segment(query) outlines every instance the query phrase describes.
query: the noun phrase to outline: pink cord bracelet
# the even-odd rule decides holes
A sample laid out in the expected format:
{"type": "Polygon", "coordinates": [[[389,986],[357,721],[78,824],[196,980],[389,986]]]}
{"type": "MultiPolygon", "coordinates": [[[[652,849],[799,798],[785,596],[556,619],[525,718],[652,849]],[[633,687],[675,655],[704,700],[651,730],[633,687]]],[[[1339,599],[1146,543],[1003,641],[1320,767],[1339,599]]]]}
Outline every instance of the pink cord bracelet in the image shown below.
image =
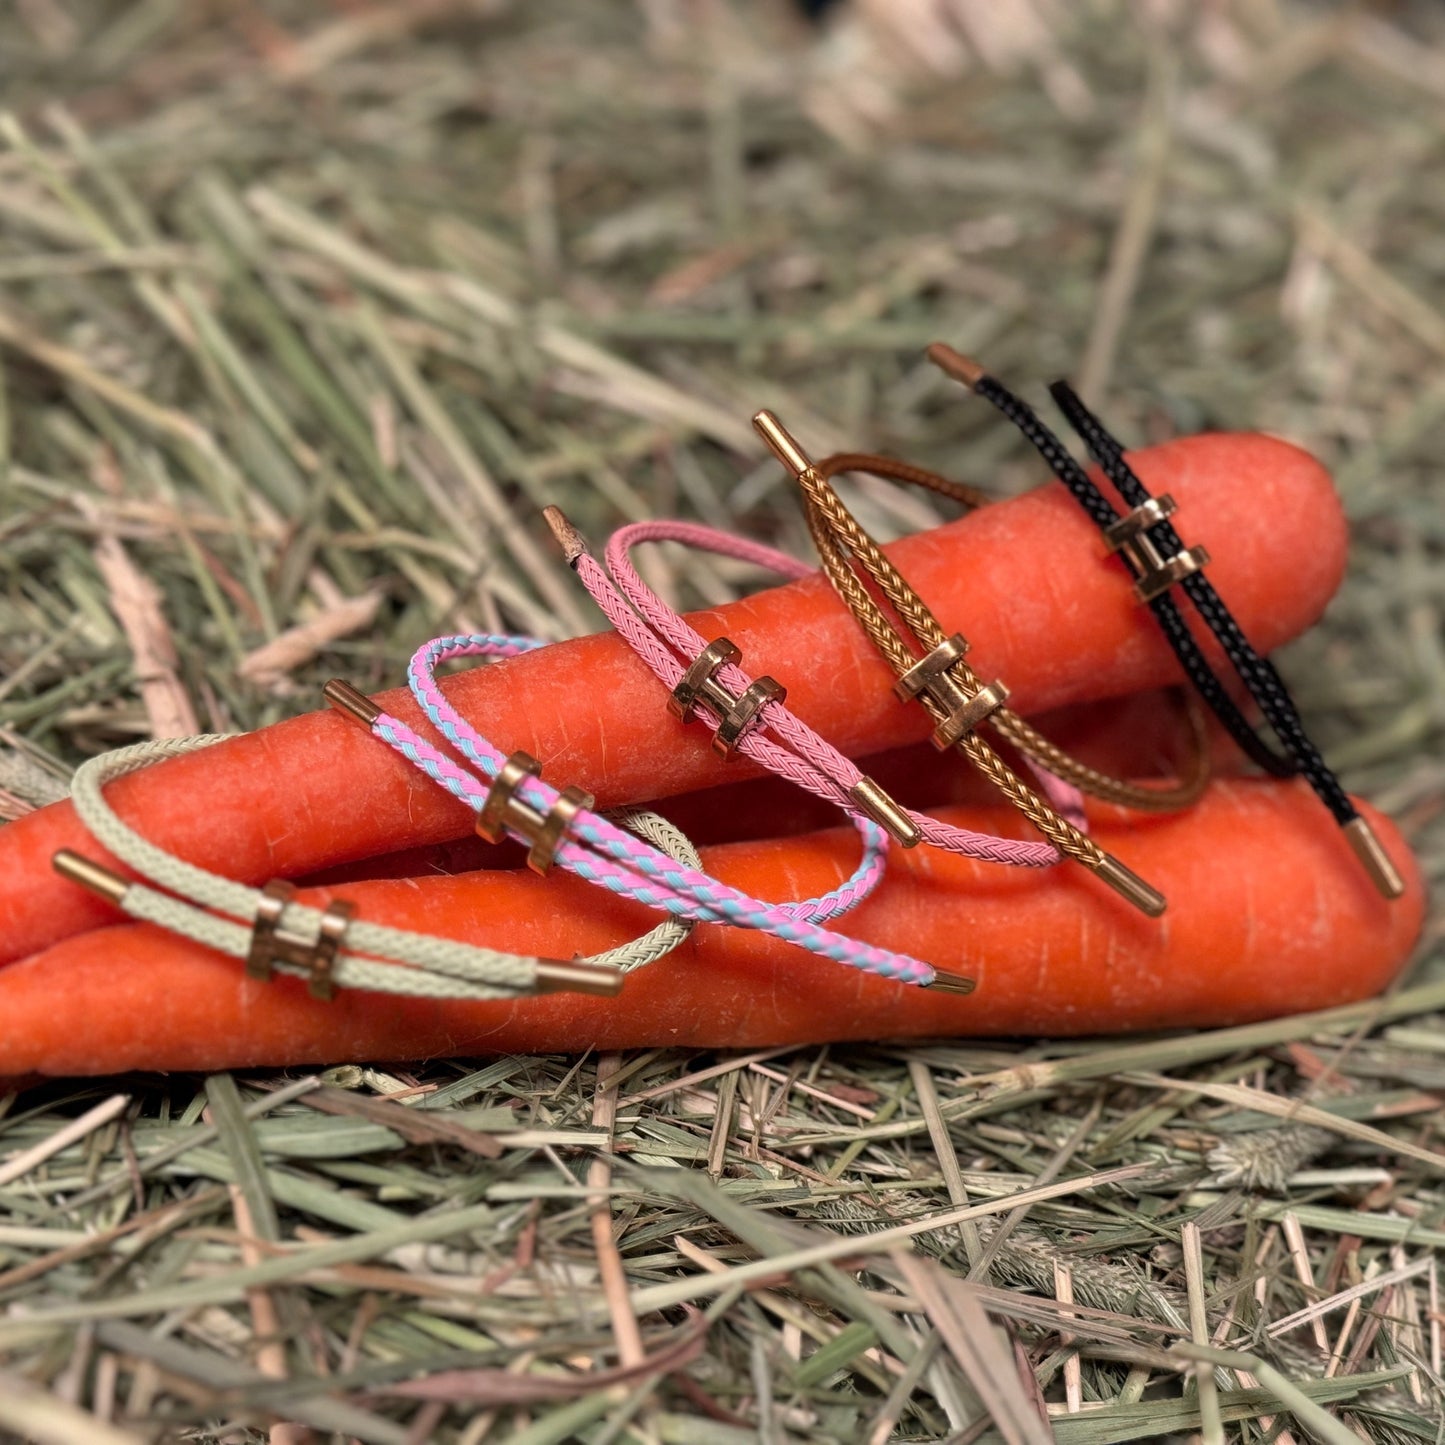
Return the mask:
{"type": "Polygon", "coordinates": [[[678,917],[757,929],[848,966],[907,984],[958,993],[971,992],[974,981],[938,970],[920,960],[821,928],[817,920],[844,911],[864,898],[881,876],[881,863],[863,868],[831,894],[801,903],[772,903],[754,898],[670,857],[593,810],[590,796],[573,787],[560,792],[539,778],[537,762],[518,752],[508,758],[455,711],[437,686],[432,670],[441,662],[463,656],[514,656],[541,645],[531,638],[477,635],[441,637],[419,648],[409,669],[409,682],[420,705],[449,742],[479,771],[464,769],[398,719],[386,713],[347,684],[333,680],[325,696],[477,813],[477,831],[493,842],[508,833],[529,845],[528,865],[545,874],[554,861],[599,886],[678,917]]]}
{"type": "MultiPolygon", "coordinates": [[[[738,664],[739,650],[725,637],[709,643],[645,584],[631,562],[630,550],[641,543],[670,540],[767,568],[793,580],[812,574],[812,566],[766,545],[693,523],[659,520],[629,524],[614,532],[605,549],[605,568],[558,509],[550,506],[544,513],[570,564],[610,622],[670,692],[669,707],[683,722],[699,716],[714,730],[714,748],[725,755],[740,751],[780,776],[844,809],[857,824],[872,820],[908,847],[920,841],[983,861],[1044,868],[1060,861],[1060,853],[1047,842],[1007,839],[959,828],[901,806],[784,705],[785,690],[771,678],[752,679],[738,664]]],[[[1040,769],[1040,781],[1057,808],[1082,816],[1081,794],[1070,785],[1040,769]]]]}

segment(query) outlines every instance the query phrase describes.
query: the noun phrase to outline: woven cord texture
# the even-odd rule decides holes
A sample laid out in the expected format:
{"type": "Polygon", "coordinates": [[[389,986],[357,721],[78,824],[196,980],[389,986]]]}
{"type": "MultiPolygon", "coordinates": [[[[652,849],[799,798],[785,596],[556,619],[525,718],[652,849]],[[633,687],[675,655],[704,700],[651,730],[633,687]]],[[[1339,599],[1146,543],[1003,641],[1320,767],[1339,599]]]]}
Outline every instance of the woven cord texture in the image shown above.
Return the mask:
{"type": "MultiPolygon", "coordinates": [[[[1337,779],[1306,732],[1297,709],[1276,669],[1255,650],[1205,574],[1196,572],[1180,583],[1208,627],[1214,633],[1266,718],[1306,779],[1341,825],[1359,816],[1337,779]]],[[[1066,384],[1057,384],[1051,391],[1107,476],[1132,508],[1149,500],[1150,494],[1128,464],[1121,445],[1066,384]]],[[[1165,555],[1177,554],[1185,546],[1167,518],[1150,530],[1165,555]]]]}
{"type": "MultiPolygon", "coordinates": [[[[385,964],[352,956],[346,950],[337,954],[333,974],[337,986],[398,995],[444,1000],[451,999],[481,1001],[515,997],[515,988],[478,983],[427,972],[420,968],[385,964]]],[[[202,945],[237,958],[245,958],[250,947],[251,930],[229,920],[218,918],[178,899],[140,885],[133,885],[126,897],[124,906],[130,916],[192,939],[202,945]]],[[[279,959],[276,971],[305,978],[306,968],[279,959]]]]}
{"type": "MultiPolygon", "coordinates": [[[[338,983],[426,997],[504,997],[535,986],[535,964],[531,958],[354,919],[346,928],[344,952],[338,958],[338,983]],[[395,958],[409,969],[350,957],[356,953],[395,958]],[[443,975],[468,985],[462,992],[442,987],[443,980],[430,975],[443,975]]],[[[89,760],[77,773],[72,787],[79,817],[106,850],[177,898],[167,901],[180,911],[195,903],[250,921],[254,919],[259,892],[179,860],[141,837],[119,820],[103,796],[105,782],[162,759],[181,755],[223,740],[220,734],[196,738],[156,740],[89,760]]],[[[639,939],[582,962],[631,970],[664,956],[689,935],[691,923],[669,918],[639,939]]],[[[697,860],[697,854],[681,831],[654,814],[639,812],[628,815],[631,824],[682,861],[697,860]]],[[[198,912],[210,932],[203,939],[194,928],[175,930],[242,957],[249,947],[251,929],[198,912]],[[234,928],[239,949],[212,940],[229,936],[224,930],[234,928]]],[[[313,938],[319,933],[322,911],[291,903],[283,913],[282,926],[313,938]]]]}
{"type": "MultiPolygon", "coordinates": [[[[830,476],[842,470],[873,470],[874,458],[842,451],[801,478],[808,527],[829,580],[865,632],[897,673],[903,673],[916,659],[916,654],[898,635],[847,559],[850,552],[906,621],[912,615],[916,638],[930,650],[944,640],[944,632],[931,612],[844,505],[829,483],[830,476]]],[[[1062,853],[1093,865],[1104,856],[1086,836],[1042,801],[989,746],[976,738],[965,738],[961,745],[972,760],[1019,811],[1025,814],[1051,845],[1053,862],[1062,853]]],[[[964,685],[976,692],[982,684],[964,658],[953,665],[964,685]]],[[[906,464],[897,464],[898,469],[945,485],[934,490],[954,489],[954,483],[906,464]]],[[[943,711],[927,696],[920,700],[935,722],[945,721],[943,711]]],[[[958,841],[940,839],[925,829],[924,839],[942,847],[959,847],[958,841]]],[[[1007,840],[991,840],[997,851],[1007,840]]],[[[1013,854],[1000,861],[1025,861],[1013,854]]],[[[892,473],[876,472],[892,480],[892,473]]]]}
{"type": "MultiPolygon", "coordinates": [[[[455,711],[437,686],[432,669],[442,661],[461,656],[490,655],[491,639],[483,635],[459,635],[432,640],[413,656],[408,675],[414,697],[449,743],[490,777],[496,777],[506,757],[455,711]]],[[[881,829],[866,819],[854,820],[864,841],[863,855],[854,873],[839,886],[818,898],[765,906],[775,918],[803,917],[817,922],[847,912],[870,893],[882,876],[887,840],[881,829]]],[[[572,831],[596,850],[617,860],[635,885],[643,879],[676,875],[667,869],[672,860],[589,810],[582,810],[572,831]]],[[[386,719],[398,737],[405,736],[404,754],[455,793],[459,779],[433,771],[433,760],[445,762],[441,755],[394,719],[386,719]]],[[[703,921],[730,921],[687,907],[703,900],[703,884],[712,882],[706,873],[694,869],[691,876],[700,882],[669,889],[681,907],[674,910],[703,921]]],[[[776,760],[780,772],[800,786],[809,786],[803,761],[786,753],[779,745],[758,736],[765,757],[776,760]]],[[[520,792],[539,813],[546,814],[557,800],[557,791],[541,779],[526,779],[520,792]]],[[[463,795],[473,808],[481,807],[486,791],[473,779],[467,779],[463,795]]],[[[625,604],[603,572],[597,595],[600,602],[609,595],[625,613],[625,604]]],[[[586,855],[560,850],[557,857],[569,867],[586,855]]],[[[641,627],[634,615],[630,623],[618,612],[617,624],[641,627]]],[[[681,676],[677,661],[668,655],[664,664],[681,676]]],[[[593,857],[589,876],[597,875],[602,861],[593,857]]],[[[601,572],[600,565],[583,554],[578,563],[588,561],[601,572]]],[[[821,796],[834,801],[826,789],[821,796]]]]}
{"type": "MultiPolygon", "coordinates": [[[[788,905],[765,903],[717,881],[706,874],[674,862],[585,808],[578,815],[573,837],[565,839],[555,854],[563,866],[600,886],[675,915],[759,929],[851,967],[907,982],[926,983],[934,976],[930,965],[906,955],[869,945],[823,928],[788,905]]],[[[500,769],[504,757],[449,706],[431,677],[431,665],[445,656],[465,655],[475,640],[462,636],[433,640],[414,655],[409,672],[416,699],[449,742],[493,778],[500,769]]],[[[422,760],[441,756],[396,719],[384,714],[374,724],[376,735],[389,742],[388,729],[422,760]]],[[[523,794],[543,814],[556,802],[557,790],[533,778],[523,794]]],[[[484,790],[473,782],[479,799],[484,790]]]]}
{"type": "MultiPolygon", "coordinates": [[[[1278,757],[1257,734],[1206,660],[1171,594],[1163,593],[1149,604],[1188,678],[1246,755],[1274,776],[1291,776],[1296,770],[1292,759],[1278,757]]],[[[1099,528],[1103,531],[1121,518],[1118,512],[1052,431],[1023,400],[1015,396],[992,377],[984,377],[976,384],[975,391],[1015,425],[1099,528]]],[[[1067,415],[1070,411],[1062,393],[1068,389],[1060,385],[1050,389],[1067,415]]],[[[1078,428],[1082,422],[1070,416],[1071,422],[1078,428]]]]}
{"type": "MultiPolygon", "coordinates": [[[[816,469],[800,478],[811,529],[830,580],[860,624],[900,674],[913,662],[912,654],[902,645],[879,607],[850,568],[843,554],[844,545],[875,581],[927,651],[946,639],[935,617],[838,498],[822,469],[816,469]]],[[[1106,859],[1101,849],[1027,787],[988,744],[974,733],[961,738],[958,746],[1019,811],[1023,812],[1056,850],[1095,869],[1106,859]]],[[[964,658],[953,665],[956,677],[973,693],[983,684],[964,658]]],[[[926,695],[921,700],[936,722],[944,721],[944,712],[926,695]]]]}
{"type": "MultiPolygon", "coordinates": [[[[940,625],[843,505],[828,481],[843,470],[869,471],[889,479],[913,482],[976,507],[986,500],[981,493],[902,462],[880,470],[871,456],[839,453],[826,459],[816,470],[822,482],[804,486],[810,527],[831,581],[876,645],[886,636],[895,645],[883,648],[897,669],[896,652],[908,657],[881,611],[848,566],[838,539],[841,531],[848,548],[876,581],[883,567],[896,579],[895,588],[915,600],[916,607],[897,610],[927,620],[918,640],[933,648],[945,638],[940,625]]],[[[1171,811],[1195,802],[1208,781],[1208,761],[1201,733],[1196,731],[1190,771],[1180,785],[1149,788],[1113,778],[1073,759],[1007,707],[997,709],[988,720],[1001,735],[1048,773],[1106,800],[1139,810],[1171,811]]],[[[977,764],[1058,848],[1084,862],[1103,857],[1097,846],[1089,842],[1083,854],[1071,838],[1085,836],[1023,784],[991,749],[988,761],[977,764]]],[[[954,674],[973,692],[983,684],[964,658],[954,664],[954,674]]],[[[942,713],[924,699],[936,721],[942,713]]]]}

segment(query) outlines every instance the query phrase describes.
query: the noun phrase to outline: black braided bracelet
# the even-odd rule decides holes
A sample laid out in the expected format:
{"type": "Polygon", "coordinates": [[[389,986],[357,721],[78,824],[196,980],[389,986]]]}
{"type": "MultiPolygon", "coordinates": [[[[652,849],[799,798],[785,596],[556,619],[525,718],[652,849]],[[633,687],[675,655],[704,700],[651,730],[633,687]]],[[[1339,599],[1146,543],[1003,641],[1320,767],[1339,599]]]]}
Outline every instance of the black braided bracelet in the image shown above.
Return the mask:
{"type": "Polygon", "coordinates": [[[1185,672],[1208,705],[1249,758],[1275,776],[1303,775],[1338,823],[1378,890],[1390,899],[1403,893],[1403,881],[1367,821],[1359,814],[1304,729],[1299,713],[1275,667],[1255,650],[1201,568],[1210,560],[1202,547],[1187,549],[1168,519],[1175,509],[1172,498],[1150,494],[1126,461],[1123,448],[1064,381],[1050,386],[1052,396],[1131,511],[1122,516],[1056,436],[1028,405],[967,358],[942,345],[929,347],[929,357],[1012,421],[1131,567],[1140,599],[1148,603],[1185,672]],[[1201,651],[1170,589],[1177,582],[1219,642],[1284,750],[1281,756],[1263,739],[1244,716],[1201,651]]]}

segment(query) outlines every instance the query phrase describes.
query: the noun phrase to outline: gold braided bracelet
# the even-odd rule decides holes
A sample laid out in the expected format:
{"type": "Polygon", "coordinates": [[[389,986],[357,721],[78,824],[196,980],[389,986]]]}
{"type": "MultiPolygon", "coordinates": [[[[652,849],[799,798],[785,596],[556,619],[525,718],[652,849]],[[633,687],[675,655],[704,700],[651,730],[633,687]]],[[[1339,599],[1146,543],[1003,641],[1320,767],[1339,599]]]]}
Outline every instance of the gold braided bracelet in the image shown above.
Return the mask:
{"type": "Polygon", "coordinates": [[[923,485],[971,508],[988,501],[982,494],[909,464],[864,454],[839,454],[816,466],[770,412],[762,412],[753,420],[772,450],[799,482],[811,532],[832,584],[899,677],[894,689],[902,699],[918,699],[938,724],[932,740],[941,749],[957,746],[1062,854],[1086,866],[1148,916],[1159,916],[1166,904],[1159,893],[1062,816],[1025,784],[976,730],[987,720],[1008,742],[1052,774],[1109,801],[1138,808],[1175,809],[1196,800],[1206,783],[1208,768],[1203,716],[1196,708],[1189,710],[1195,748],[1188,777],[1181,784],[1150,788],[1120,781],[1075,761],[1004,706],[1008,691],[1000,681],[984,684],[965,659],[968,643],[960,633],[946,635],[936,618],[844,506],[828,479],[844,471],[863,471],[888,479],[923,485]],[[894,609],[902,630],[887,615],[849,562],[852,557],[894,609]]]}

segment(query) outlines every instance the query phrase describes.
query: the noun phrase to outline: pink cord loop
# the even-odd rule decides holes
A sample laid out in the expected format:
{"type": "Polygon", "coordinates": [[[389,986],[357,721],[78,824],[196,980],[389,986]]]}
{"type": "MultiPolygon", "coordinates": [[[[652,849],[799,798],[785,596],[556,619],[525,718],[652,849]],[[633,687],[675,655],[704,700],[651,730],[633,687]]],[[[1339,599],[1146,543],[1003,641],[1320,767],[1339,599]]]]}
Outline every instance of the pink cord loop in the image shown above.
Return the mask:
{"type": "MultiPolygon", "coordinates": [[[[586,550],[586,544],[556,508],[548,508],[548,520],[584,585],[617,631],[677,700],[679,688],[716,732],[727,726],[726,745],[845,811],[857,822],[867,817],[910,844],[921,840],[951,852],[1015,866],[1046,867],[1061,861],[1059,851],[1044,841],[1001,838],[957,827],[898,805],[860,770],[785,706],[783,689],[771,678],[754,679],[740,666],[734,645],[726,638],[709,643],[643,581],[632,562],[631,549],[646,542],[672,541],[772,570],[793,581],[813,573],[810,565],[772,547],[695,523],[657,519],[625,525],[613,533],[604,550],[605,566],[586,550]],[[711,696],[697,686],[697,669],[704,666],[718,690],[711,696]],[[744,697],[757,702],[747,710],[744,728],[735,727],[744,697]],[[759,683],[771,684],[772,690],[756,693],[759,683]]],[[[1078,811],[1078,790],[1049,775],[1043,780],[1053,798],[1078,811]]]]}
{"type": "MultiPolygon", "coordinates": [[[[548,858],[596,885],[675,916],[760,930],[847,966],[902,983],[962,994],[972,990],[972,980],[943,972],[918,959],[821,928],[818,921],[847,910],[866,896],[881,878],[886,836],[873,824],[864,860],[850,879],[820,898],[787,903],[761,901],[667,855],[576,800],[562,832],[548,843],[548,858]]],[[[511,656],[543,645],[531,638],[505,636],[452,636],[435,639],[418,650],[408,670],[413,695],[450,744],[480,771],[460,767],[398,719],[365,702],[344,708],[373,733],[479,814],[486,809],[493,785],[511,761],[453,709],[437,685],[432,671],[441,661],[460,656],[511,656]]],[[[553,816],[561,794],[523,765],[511,780],[512,798],[521,798],[534,816],[553,816]]]]}

